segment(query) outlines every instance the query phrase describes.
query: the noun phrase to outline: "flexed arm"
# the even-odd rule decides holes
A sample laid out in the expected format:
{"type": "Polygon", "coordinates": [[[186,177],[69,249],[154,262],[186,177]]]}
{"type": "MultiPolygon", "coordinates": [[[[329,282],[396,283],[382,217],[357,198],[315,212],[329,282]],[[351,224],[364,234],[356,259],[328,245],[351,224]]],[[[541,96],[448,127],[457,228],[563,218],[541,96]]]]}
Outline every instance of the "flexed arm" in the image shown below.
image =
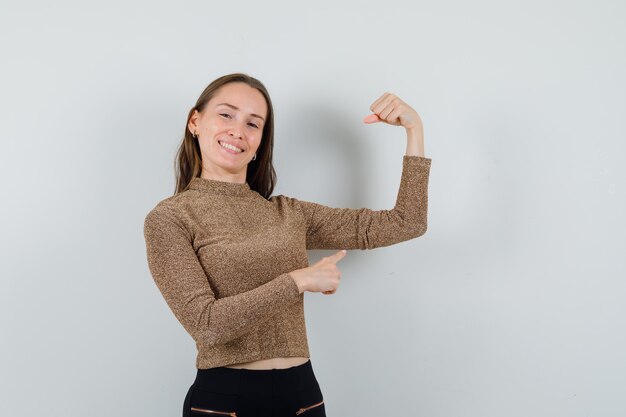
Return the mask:
{"type": "Polygon", "coordinates": [[[390,210],[374,210],[366,208],[335,208],[315,203],[289,198],[289,202],[298,208],[303,214],[307,229],[307,249],[370,249],[387,246],[421,236],[426,232],[428,208],[428,183],[432,159],[424,157],[423,131],[422,122],[417,112],[393,94],[385,93],[369,107],[374,113],[364,118],[365,123],[384,122],[393,125],[402,125],[407,131],[407,149],[402,161],[402,175],[394,208],[390,210]]]}

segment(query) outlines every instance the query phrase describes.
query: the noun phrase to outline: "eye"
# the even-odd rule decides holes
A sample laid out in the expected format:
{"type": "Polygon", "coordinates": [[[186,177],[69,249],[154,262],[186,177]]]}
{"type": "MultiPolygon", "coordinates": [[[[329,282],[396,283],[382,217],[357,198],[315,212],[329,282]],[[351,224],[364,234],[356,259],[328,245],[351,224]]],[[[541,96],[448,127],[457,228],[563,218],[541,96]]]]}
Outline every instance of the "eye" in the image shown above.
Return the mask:
{"type": "MultiPolygon", "coordinates": [[[[257,124],[252,123],[248,123],[256,129],[260,128],[256,125],[257,124]]],[[[230,118],[231,116],[227,113],[221,113],[218,115],[223,116],[228,116],[230,118]]]]}

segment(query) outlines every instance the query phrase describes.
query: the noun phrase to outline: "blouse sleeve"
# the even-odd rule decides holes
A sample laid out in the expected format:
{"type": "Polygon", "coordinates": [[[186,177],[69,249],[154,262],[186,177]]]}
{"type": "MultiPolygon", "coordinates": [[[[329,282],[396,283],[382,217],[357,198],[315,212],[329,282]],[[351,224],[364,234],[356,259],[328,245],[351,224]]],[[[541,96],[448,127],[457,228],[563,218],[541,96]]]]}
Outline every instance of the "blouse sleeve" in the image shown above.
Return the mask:
{"type": "Polygon", "coordinates": [[[222,344],[247,333],[261,321],[268,319],[282,309],[282,307],[299,300],[300,294],[297,284],[289,273],[283,273],[270,281],[252,290],[235,295],[216,299],[203,268],[193,248],[191,238],[186,228],[167,206],[157,206],[147,214],[144,223],[144,233],[148,265],[154,281],[174,315],[195,341],[208,345],[222,344]]]}
{"type": "Polygon", "coordinates": [[[303,213],[307,226],[306,243],[307,249],[370,249],[387,246],[421,236],[427,231],[428,181],[432,159],[414,155],[403,155],[401,179],[395,205],[391,210],[374,210],[366,208],[335,208],[312,202],[291,198],[293,204],[303,213]]]}

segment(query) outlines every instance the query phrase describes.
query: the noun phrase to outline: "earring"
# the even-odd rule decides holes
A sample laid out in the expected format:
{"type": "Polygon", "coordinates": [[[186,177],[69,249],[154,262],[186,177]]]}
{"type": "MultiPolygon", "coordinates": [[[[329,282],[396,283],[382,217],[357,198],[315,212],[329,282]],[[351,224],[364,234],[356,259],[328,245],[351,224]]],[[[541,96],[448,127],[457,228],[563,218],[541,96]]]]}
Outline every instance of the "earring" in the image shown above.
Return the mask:
{"type": "Polygon", "coordinates": [[[252,160],[256,160],[256,153],[255,153],[252,159],[252,160]]]}
{"type": "Polygon", "coordinates": [[[198,138],[197,131],[193,133],[192,132],[192,136],[195,140],[196,139],[198,138]]]}

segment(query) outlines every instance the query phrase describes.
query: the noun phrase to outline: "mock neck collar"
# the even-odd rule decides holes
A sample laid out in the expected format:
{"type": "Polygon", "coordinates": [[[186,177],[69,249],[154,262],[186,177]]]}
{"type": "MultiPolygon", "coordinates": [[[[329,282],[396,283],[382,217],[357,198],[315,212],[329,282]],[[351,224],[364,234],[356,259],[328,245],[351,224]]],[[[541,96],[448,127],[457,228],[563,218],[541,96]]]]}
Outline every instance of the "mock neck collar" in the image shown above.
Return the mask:
{"type": "Polygon", "coordinates": [[[227,195],[238,196],[244,195],[250,192],[250,188],[247,182],[242,183],[222,181],[212,179],[208,179],[200,177],[195,177],[189,182],[188,188],[202,192],[211,193],[215,193],[227,195]]]}

